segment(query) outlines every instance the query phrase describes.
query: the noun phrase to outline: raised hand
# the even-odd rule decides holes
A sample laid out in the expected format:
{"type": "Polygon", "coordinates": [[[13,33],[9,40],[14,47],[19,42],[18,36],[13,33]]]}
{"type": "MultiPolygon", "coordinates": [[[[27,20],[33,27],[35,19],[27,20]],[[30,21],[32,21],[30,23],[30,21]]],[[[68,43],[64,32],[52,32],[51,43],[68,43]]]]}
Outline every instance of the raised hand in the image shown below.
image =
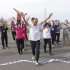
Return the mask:
{"type": "Polygon", "coordinates": [[[24,19],[25,17],[26,13],[25,15],[22,11],[21,13],[21,15],[24,19]]]}
{"type": "Polygon", "coordinates": [[[30,18],[29,16],[26,20],[28,22],[30,18]]]}
{"type": "Polygon", "coordinates": [[[50,13],[48,18],[50,18],[53,14],[54,13],[50,13]]]}
{"type": "Polygon", "coordinates": [[[48,21],[48,19],[50,19],[53,14],[54,13],[50,13],[48,17],[46,19],[41,22],[41,24],[42,24],[48,21]]]}
{"type": "Polygon", "coordinates": [[[18,13],[21,13],[16,9],[14,8],[12,9],[18,13]]]}
{"type": "Polygon", "coordinates": [[[26,16],[22,13],[24,12],[21,12],[21,16],[23,17],[26,16]]]}

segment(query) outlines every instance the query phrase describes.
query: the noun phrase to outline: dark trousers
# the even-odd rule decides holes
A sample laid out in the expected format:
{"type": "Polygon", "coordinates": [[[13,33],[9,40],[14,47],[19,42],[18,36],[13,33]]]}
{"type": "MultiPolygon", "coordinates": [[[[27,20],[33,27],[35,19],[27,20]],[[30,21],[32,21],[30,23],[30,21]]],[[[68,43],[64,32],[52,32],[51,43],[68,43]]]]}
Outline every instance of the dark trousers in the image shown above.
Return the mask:
{"type": "Polygon", "coordinates": [[[44,52],[46,52],[46,46],[48,43],[49,47],[49,53],[51,54],[52,45],[51,44],[51,39],[44,39],[44,52]]]}
{"type": "Polygon", "coordinates": [[[59,41],[60,37],[60,33],[56,33],[56,40],[57,44],[58,44],[60,40],[59,41]]]}
{"type": "Polygon", "coordinates": [[[14,41],[15,40],[16,32],[14,31],[12,31],[12,36],[14,41]]]}
{"type": "Polygon", "coordinates": [[[21,39],[16,39],[16,41],[18,52],[19,54],[22,53],[22,49],[24,48],[24,39],[23,38],[21,39]]]}
{"type": "Polygon", "coordinates": [[[52,36],[52,44],[53,46],[56,38],[55,36],[52,36]]]}
{"type": "Polygon", "coordinates": [[[39,60],[40,50],[40,40],[36,41],[30,41],[32,50],[32,53],[35,57],[37,62],[39,60]]]}
{"type": "Polygon", "coordinates": [[[55,30],[52,30],[51,33],[52,44],[53,46],[56,38],[55,30]]]}
{"type": "Polygon", "coordinates": [[[3,48],[5,48],[5,44],[6,44],[6,47],[8,47],[8,39],[7,35],[3,36],[2,34],[1,39],[3,48]],[[5,43],[4,42],[5,40],[5,43]]]}

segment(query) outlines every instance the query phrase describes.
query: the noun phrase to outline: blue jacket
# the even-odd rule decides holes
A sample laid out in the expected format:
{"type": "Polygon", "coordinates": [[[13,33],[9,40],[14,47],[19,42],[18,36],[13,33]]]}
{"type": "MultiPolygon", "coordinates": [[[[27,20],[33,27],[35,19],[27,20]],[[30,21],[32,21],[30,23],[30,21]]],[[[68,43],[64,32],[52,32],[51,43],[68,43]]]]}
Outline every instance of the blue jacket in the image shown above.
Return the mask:
{"type": "Polygon", "coordinates": [[[60,29],[61,29],[60,25],[54,25],[55,31],[55,33],[60,33],[60,29]]]}

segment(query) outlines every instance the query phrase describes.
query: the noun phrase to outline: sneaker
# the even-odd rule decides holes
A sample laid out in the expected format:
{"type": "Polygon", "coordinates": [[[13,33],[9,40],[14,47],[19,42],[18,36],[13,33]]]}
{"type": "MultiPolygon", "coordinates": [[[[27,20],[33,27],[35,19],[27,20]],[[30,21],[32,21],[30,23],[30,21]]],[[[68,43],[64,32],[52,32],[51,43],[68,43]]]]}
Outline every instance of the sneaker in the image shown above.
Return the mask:
{"type": "Polygon", "coordinates": [[[21,48],[21,54],[23,54],[23,50],[21,48]]]}
{"type": "Polygon", "coordinates": [[[39,62],[35,61],[35,64],[38,65],[39,65],[39,62]]]}
{"type": "Polygon", "coordinates": [[[56,43],[56,46],[61,45],[58,43],[56,43]]]}
{"type": "Polygon", "coordinates": [[[54,45],[51,46],[54,47],[54,45]]]}
{"type": "Polygon", "coordinates": [[[6,49],[4,46],[2,49],[6,49]]]}
{"type": "Polygon", "coordinates": [[[25,51],[24,47],[23,50],[24,51],[25,51]]]}
{"type": "Polygon", "coordinates": [[[34,57],[33,55],[32,60],[35,60],[35,56],[34,57]]]}
{"type": "Polygon", "coordinates": [[[28,48],[24,48],[24,51],[28,50],[26,49],[28,48]]]}

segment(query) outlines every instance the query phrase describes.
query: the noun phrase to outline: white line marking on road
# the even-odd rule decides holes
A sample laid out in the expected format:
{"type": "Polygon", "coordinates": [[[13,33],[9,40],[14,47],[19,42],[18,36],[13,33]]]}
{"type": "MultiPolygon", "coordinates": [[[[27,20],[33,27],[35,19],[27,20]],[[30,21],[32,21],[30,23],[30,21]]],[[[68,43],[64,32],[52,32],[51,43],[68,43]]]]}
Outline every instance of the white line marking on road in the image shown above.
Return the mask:
{"type": "MultiPolygon", "coordinates": [[[[6,63],[0,64],[0,66],[3,66],[15,64],[23,62],[34,63],[36,63],[34,61],[26,60],[17,60],[19,61],[15,61],[6,63]]],[[[38,61],[42,64],[52,63],[56,62],[54,63],[59,62],[70,64],[70,61],[68,61],[57,59],[51,59],[46,62],[38,61]]]]}

